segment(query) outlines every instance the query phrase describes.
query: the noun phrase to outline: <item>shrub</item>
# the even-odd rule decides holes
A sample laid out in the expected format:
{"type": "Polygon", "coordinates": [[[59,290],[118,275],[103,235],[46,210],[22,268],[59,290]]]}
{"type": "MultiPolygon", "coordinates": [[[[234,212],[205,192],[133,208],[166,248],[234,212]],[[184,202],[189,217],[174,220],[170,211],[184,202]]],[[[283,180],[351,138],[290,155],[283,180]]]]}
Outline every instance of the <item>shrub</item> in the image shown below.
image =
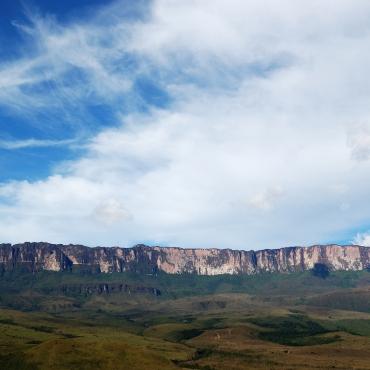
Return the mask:
{"type": "Polygon", "coordinates": [[[322,263],[315,263],[313,269],[311,270],[313,275],[317,277],[322,278],[324,279],[328,277],[330,273],[328,266],[322,263]]]}

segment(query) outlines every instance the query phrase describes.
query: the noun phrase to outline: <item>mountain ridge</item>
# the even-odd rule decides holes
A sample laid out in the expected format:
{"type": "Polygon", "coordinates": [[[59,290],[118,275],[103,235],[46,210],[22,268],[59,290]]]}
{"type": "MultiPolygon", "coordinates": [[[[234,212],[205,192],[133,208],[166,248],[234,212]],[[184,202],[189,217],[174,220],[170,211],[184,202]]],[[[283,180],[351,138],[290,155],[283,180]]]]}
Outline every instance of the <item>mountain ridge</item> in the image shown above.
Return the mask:
{"type": "Polygon", "coordinates": [[[357,271],[366,269],[370,267],[370,247],[355,245],[340,245],[334,244],[316,245],[305,247],[299,246],[253,251],[210,248],[211,249],[150,246],[139,244],[129,248],[115,247],[91,247],[71,244],[67,245],[42,242],[28,242],[19,244],[0,244],[0,271],[10,271],[20,268],[33,272],[45,270],[50,271],[64,271],[80,269],[100,273],[122,272],[155,273],[161,271],[171,274],[181,274],[188,273],[202,275],[237,274],[246,274],[250,275],[263,272],[280,272],[285,273],[309,270],[317,263],[324,263],[332,270],[352,270],[357,271]]]}

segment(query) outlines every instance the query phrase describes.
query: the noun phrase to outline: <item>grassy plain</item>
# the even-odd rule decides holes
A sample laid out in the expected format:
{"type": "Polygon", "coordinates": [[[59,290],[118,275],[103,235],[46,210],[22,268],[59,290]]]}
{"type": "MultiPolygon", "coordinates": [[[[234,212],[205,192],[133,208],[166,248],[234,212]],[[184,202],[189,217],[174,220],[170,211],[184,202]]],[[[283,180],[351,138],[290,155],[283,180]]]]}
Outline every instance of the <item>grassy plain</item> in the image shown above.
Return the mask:
{"type": "Polygon", "coordinates": [[[17,369],[47,370],[52,369],[156,370],[179,369],[219,370],[260,369],[370,369],[370,272],[333,272],[326,280],[312,276],[309,272],[289,274],[266,274],[254,276],[219,276],[213,277],[156,275],[112,274],[41,273],[33,275],[17,272],[0,276],[0,369],[10,370],[17,369]],[[131,288],[125,291],[115,291],[117,284],[125,284],[131,288]],[[145,287],[157,289],[160,294],[153,294],[145,287]]]}

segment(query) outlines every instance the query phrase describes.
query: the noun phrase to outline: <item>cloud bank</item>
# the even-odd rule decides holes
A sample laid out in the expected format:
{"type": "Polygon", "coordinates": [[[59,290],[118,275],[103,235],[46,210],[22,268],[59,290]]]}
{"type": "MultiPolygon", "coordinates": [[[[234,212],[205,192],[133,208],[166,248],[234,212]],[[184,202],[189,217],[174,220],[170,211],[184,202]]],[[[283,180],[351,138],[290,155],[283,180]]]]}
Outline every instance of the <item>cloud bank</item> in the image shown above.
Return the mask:
{"type": "Polygon", "coordinates": [[[84,154],[76,160],[61,163],[49,177],[36,182],[12,181],[0,186],[0,239],[5,241],[44,240],[55,242],[78,242],[90,245],[128,245],[142,241],[157,244],[199,247],[261,248],[352,240],[356,233],[368,228],[370,221],[368,182],[370,178],[369,117],[370,5],[367,1],[279,1],[182,1],[159,0],[139,3],[135,9],[129,9],[120,1],[97,11],[93,16],[61,25],[53,17],[30,13],[28,25],[16,25],[30,37],[27,43],[38,46],[20,58],[3,64],[0,71],[0,103],[14,114],[36,116],[41,109],[63,115],[85,128],[91,113],[88,109],[90,102],[103,101],[111,106],[116,121],[114,127],[104,127],[83,144],[84,154]],[[157,93],[158,102],[151,100],[157,93]]]}

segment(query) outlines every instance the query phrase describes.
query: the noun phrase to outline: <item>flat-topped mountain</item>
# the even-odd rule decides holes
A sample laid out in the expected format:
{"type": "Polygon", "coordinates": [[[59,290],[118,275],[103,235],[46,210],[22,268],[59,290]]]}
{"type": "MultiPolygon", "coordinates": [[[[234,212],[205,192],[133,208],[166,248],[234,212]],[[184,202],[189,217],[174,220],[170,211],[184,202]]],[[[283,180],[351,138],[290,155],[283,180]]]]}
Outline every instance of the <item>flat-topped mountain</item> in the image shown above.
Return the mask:
{"type": "Polygon", "coordinates": [[[46,270],[53,271],[82,270],[107,273],[127,271],[145,273],[153,273],[161,271],[171,274],[192,274],[207,275],[230,274],[254,274],[262,272],[293,272],[311,269],[315,263],[324,263],[332,270],[362,270],[370,267],[370,248],[356,245],[316,245],[308,247],[292,247],[254,251],[249,251],[225,249],[186,249],[171,247],[151,247],[144,245],[137,245],[131,248],[109,247],[98,247],[92,248],[80,245],[67,245],[43,243],[26,243],[20,244],[0,244],[0,271],[9,271],[19,268],[32,272],[46,270]]]}

